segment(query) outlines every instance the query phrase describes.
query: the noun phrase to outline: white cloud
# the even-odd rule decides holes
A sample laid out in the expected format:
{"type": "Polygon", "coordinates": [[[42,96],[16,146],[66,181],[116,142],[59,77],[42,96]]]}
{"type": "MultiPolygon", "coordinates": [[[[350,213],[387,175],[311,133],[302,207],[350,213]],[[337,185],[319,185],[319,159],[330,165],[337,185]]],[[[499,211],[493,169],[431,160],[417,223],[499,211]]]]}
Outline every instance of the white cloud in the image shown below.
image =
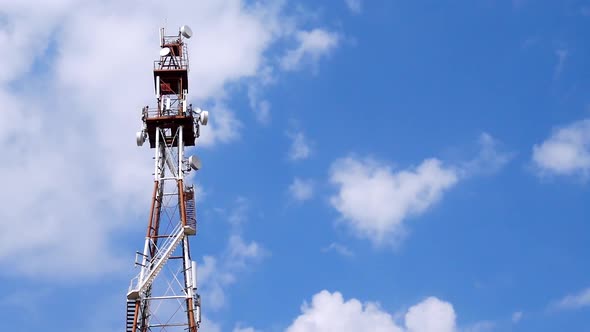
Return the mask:
{"type": "Polygon", "coordinates": [[[560,128],[554,131],[550,137],[540,144],[533,146],[533,154],[532,158],[541,175],[545,174],[568,175],[580,175],[585,178],[590,170],[590,119],[585,119],[560,128]]]}
{"type": "Polygon", "coordinates": [[[200,330],[206,331],[209,332],[220,332],[222,331],[220,325],[210,320],[205,316],[203,314],[202,319],[202,321],[200,325],[200,330]]]}
{"type": "Polygon", "coordinates": [[[364,304],[355,299],[345,301],[339,292],[331,293],[325,290],[313,296],[311,305],[305,304],[301,308],[302,314],[295,319],[291,325],[287,328],[286,332],[320,332],[339,331],[344,332],[363,331],[386,332],[402,332],[402,329],[395,324],[392,316],[388,313],[383,311],[374,303],[368,303],[364,304]]]}
{"type": "Polygon", "coordinates": [[[362,10],[362,4],[361,0],[345,0],[346,4],[350,11],[354,14],[360,14],[362,10]]]}
{"type": "Polygon", "coordinates": [[[207,126],[201,127],[201,135],[198,141],[198,146],[203,146],[208,147],[220,143],[227,143],[239,138],[239,131],[242,126],[241,122],[236,117],[234,113],[218,103],[214,108],[210,110],[212,117],[207,126]]]}
{"type": "Polygon", "coordinates": [[[263,89],[275,83],[276,79],[273,75],[273,67],[267,66],[259,71],[259,75],[255,81],[250,83],[248,87],[248,96],[250,107],[254,113],[257,121],[263,125],[267,125],[270,123],[271,115],[270,113],[271,105],[269,101],[261,97],[263,89]]]}
{"type": "Polygon", "coordinates": [[[262,100],[251,104],[251,106],[255,113],[257,121],[263,124],[268,124],[270,121],[270,110],[271,106],[269,101],[267,100],[262,100]]]}
{"type": "Polygon", "coordinates": [[[445,193],[459,182],[476,175],[493,173],[505,166],[512,157],[510,153],[503,152],[498,149],[499,142],[486,132],[479,137],[479,152],[474,158],[466,162],[449,165],[436,158],[425,159],[418,166],[396,170],[386,163],[367,158],[348,157],[336,160],[330,168],[329,181],[337,187],[337,192],[330,197],[331,206],[339,212],[341,219],[358,237],[367,238],[377,245],[397,245],[405,233],[405,222],[409,217],[422,215],[439,201],[445,193]]]}
{"type": "Polygon", "coordinates": [[[519,322],[520,322],[523,317],[523,312],[521,311],[516,311],[518,312],[514,312],[512,316],[512,322],[515,324],[519,322]]]}
{"type": "Polygon", "coordinates": [[[158,52],[158,29],[163,17],[167,17],[168,32],[183,24],[192,25],[194,36],[188,43],[190,58],[191,103],[211,110],[210,126],[204,127],[197,146],[210,146],[237,140],[241,126],[234,112],[226,107],[228,100],[226,89],[228,84],[246,81],[266,80],[265,68],[269,68],[268,51],[280,40],[291,37],[297,29],[281,4],[269,1],[249,5],[239,0],[180,1],[175,7],[156,1],[90,1],[66,0],[44,1],[2,1],[2,23],[0,27],[0,41],[12,50],[3,59],[3,69],[0,74],[0,100],[9,107],[0,112],[0,148],[7,157],[0,170],[5,176],[4,186],[11,189],[0,192],[0,200],[11,209],[0,210],[0,227],[6,231],[0,234],[0,263],[2,274],[24,274],[35,278],[84,280],[128,268],[130,261],[119,254],[113,236],[144,225],[144,217],[151,194],[152,151],[135,147],[133,134],[141,127],[140,108],[153,102],[153,77],[149,69],[158,52]],[[123,35],[128,42],[112,42],[123,35]]]}
{"type": "Polygon", "coordinates": [[[558,77],[562,72],[564,68],[567,59],[569,55],[569,51],[566,49],[559,49],[555,51],[555,53],[558,59],[558,61],[555,68],[555,74],[554,72],[555,77],[558,77]]]}
{"type": "Polygon", "coordinates": [[[495,330],[496,326],[495,322],[489,321],[481,321],[475,323],[471,325],[460,329],[461,332],[486,332],[495,330]]]}
{"type": "Polygon", "coordinates": [[[467,177],[479,174],[490,174],[498,171],[502,168],[512,159],[513,155],[512,153],[505,152],[499,149],[500,142],[489,134],[484,132],[480,136],[478,141],[479,147],[479,154],[473,159],[464,164],[461,168],[462,177],[467,177]]]}
{"type": "Polygon", "coordinates": [[[322,249],[323,252],[328,252],[333,251],[343,256],[351,257],[355,255],[354,254],[350,249],[343,245],[336,243],[332,243],[327,247],[322,249]]]}
{"type": "Polygon", "coordinates": [[[292,198],[298,201],[304,201],[308,200],[313,197],[314,191],[314,185],[312,180],[307,180],[295,178],[292,183],[289,187],[289,193],[291,194],[292,198]]]}
{"type": "Polygon", "coordinates": [[[554,304],[554,307],[558,309],[576,309],[590,306],[590,287],[575,294],[570,295],[566,296],[558,302],[554,304]]]}
{"type": "Polygon", "coordinates": [[[330,182],[338,187],[338,191],[330,200],[331,204],[341,215],[343,219],[359,236],[368,238],[378,245],[389,243],[402,235],[402,224],[406,217],[423,213],[441,198],[443,193],[455,185],[459,179],[455,170],[445,166],[438,159],[428,159],[424,161],[416,168],[398,171],[394,171],[388,166],[373,160],[359,160],[349,157],[335,161],[330,169],[330,182]]]}
{"type": "Polygon", "coordinates": [[[316,65],[321,58],[328,55],[338,46],[340,39],[339,34],[322,29],[317,28],[309,31],[298,31],[296,34],[296,38],[298,42],[298,47],[287,52],[282,59],[281,62],[282,69],[289,71],[299,69],[304,62],[316,65]]]}
{"type": "Polygon", "coordinates": [[[452,332],[456,331],[456,323],[455,325],[456,316],[453,307],[450,303],[442,301],[434,297],[429,297],[422,302],[410,308],[405,317],[406,325],[409,332],[452,332]]]}
{"type": "Polygon", "coordinates": [[[247,199],[242,198],[238,198],[232,211],[227,216],[228,222],[231,226],[229,239],[225,248],[219,255],[215,256],[208,255],[203,257],[203,262],[199,268],[199,284],[203,285],[202,291],[203,301],[209,310],[215,311],[225,306],[226,302],[226,291],[228,287],[238,281],[238,276],[251,268],[251,266],[259,262],[271,253],[255,241],[246,242],[241,235],[241,228],[245,222],[248,209],[247,199]]]}
{"type": "Polygon", "coordinates": [[[199,275],[199,284],[203,285],[202,292],[203,299],[209,309],[213,311],[223,307],[225,303],[225,293],[224,288],[234,283],[236,278],[233,274],[220,270],[217,259],[212,256],[203,256],[203,262],[200,266],[198,271],[199,275]]]}
{"type": "Polygon", "coordinates": [[[397,323],[392,315],[384,310],[376,303],[370,302],[362,303],[356,299],[344,300],[343,296],[338,292],[331,293],[325,290],[313,296],[311,304],[304,303],[301,313],[285,331],[290,332],[327,332],[336,331],[347,332],[360,331],[393,332],[457,332],[454,309],[450,303],[431,297],[411,307],[405,315],[405,327],[397,323]]]}
{"type": "Polygon", "coordinates": [[[236,325],[238,326],[234,327],[233,332],[256,332],[258,331],[251,327],[241,327],[240,325],[236,325]]]}
{"type": "Polygon", "coordinates": [[[226,249],[217,256],[203,256],[203,262],[199,268],[199,284],[202,285],[202,294],[204,303],[206,302],[209,310],[214,311],[224,307],[226,303],[226,292],[228,287],[238,281],[238,276],[249,269],[253,265],[269,254],[261,245],[254,241],[246,243],[241,236],[233,234],[229,240],[226,249]]]}
{"type": "Polygon", "coordinates": [[[291,147],[289,153],[289,158],[292,160],[303,160],[308,158],[311,154],[311,147],[309,142],[305,135],[302,131],[293,131],[286,134],[292,139],[291,147]]]}
{"type": "Polygon", "coordinates": [[[241,236],[236,234],[230,235],[228,246],[229,259],[228,261],[231,266],[236,266],[241,267],[246,266],[247,262],[259,259],[266,255],[266,252],[257,242],[253,241],[249,243],[244,242],[241,236]]]}
{"type": "MultiPolygon", "coordinates": [[[[231,226],[233,231],[239,230],[244,223],[245,223],[249,206],[248,205],[248,200],[241,196],[236,199],[234,203],[235,205],[227,215],[227,219],[231,226]]],[[[225,213],[225,210],[220,210],[221,214],[225,213]]]]}

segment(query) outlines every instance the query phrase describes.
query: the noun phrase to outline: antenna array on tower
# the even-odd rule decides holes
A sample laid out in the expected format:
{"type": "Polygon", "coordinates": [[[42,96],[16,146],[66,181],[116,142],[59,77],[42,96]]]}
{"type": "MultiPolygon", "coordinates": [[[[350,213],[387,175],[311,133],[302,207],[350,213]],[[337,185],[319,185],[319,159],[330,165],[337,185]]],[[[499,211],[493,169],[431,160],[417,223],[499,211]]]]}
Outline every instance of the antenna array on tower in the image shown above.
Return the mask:
{"type": "Polygon", "coordinates": [[[185,157],[185,147],[194,146],[200,134],[200,126],[208,123],[208,112],[194,108],[188,102],[188,76],[189,66],[187,46],[184,41],[192,36],[192,30],[186,25],[180,28],[177,35],[169,36],[161,28],[159,60],[155,60],[153,69],[156,100],[156,107],[145,106],[142,110],[143,128],[136,135],[136,144],[141,147],[146,141],[155,152],[154,185],[143,252],[136,252],[136,262],[139,272],[131,281],[127,295],[127,309],[126,332],[166,331],[183,331],[196,332],[201,321],[201,302],[197,282],[197,263],[191,260],[189,238],[197,233],[197,224],[194,187],[185,183],[185,174],[202,166],[197,156],[185,157]]]}

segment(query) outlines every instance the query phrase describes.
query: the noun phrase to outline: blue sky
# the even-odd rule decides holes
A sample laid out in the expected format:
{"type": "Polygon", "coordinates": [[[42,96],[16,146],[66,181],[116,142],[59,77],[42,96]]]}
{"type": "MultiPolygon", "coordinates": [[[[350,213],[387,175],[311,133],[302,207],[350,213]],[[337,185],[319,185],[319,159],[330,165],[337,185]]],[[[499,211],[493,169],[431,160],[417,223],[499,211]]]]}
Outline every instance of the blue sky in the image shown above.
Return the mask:
{"type": "Polygon", "coordinates": [[[0,223],[6,231],[0,235],[0,310],[4,328],[16,331],[43,328],[50,331],[121,331],[124,327],[125,294],[133,271],[133,253],[142,247],[151,191],[152,150],[134,147],[133,133],[141,127],[140,108],[152,102],[151,62],[157,55],[157,29],[164,21],[169,30],[188,23],[196,33],[190,41],[192,102],[209,110],[211,121],[192,153],[199,154],[204,166],[194,178],[201,195],[197,198],[200,232],[192,241],[192,254],[201,267],[204,322],[201,331],[269,332],[378,331],[436,332],[491,331],[590,331],[589,207],[590,144],[589,55],[590,1],[479,0],[475,1],[409,1],[251,2],[235,0],[185,2],[182,14],[155,2],[78,1],[66,0],[43,3],[36,1],[0,2],[0,39],[16,51],[5,55],[5,69],[0,75],[0,96],[9,110],[0,112],[0,143],[5,152],[1,169],[8,177],[0,223]],[[120,42],[126,34],[132,42],[120,42]]]}

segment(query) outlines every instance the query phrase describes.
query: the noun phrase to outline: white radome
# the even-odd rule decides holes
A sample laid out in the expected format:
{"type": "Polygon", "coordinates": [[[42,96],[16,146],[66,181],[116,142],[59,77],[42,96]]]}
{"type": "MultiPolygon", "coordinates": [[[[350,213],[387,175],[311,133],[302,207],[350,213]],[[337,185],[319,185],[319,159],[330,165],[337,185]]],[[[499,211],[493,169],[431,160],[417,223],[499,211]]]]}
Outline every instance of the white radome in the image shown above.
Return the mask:
{"type": "Polygon", "coordinates": [[[137,146],[142,146],[145,140],[144,132],[140,131],[136,133],[136,140],[137,146]]]}
{"type": "Polygon", "coordinates": [[[160,50],[160,56],[163,56],[161,57],[167,56],[170,52],[171,51],[170,48],[166,47],[165,47],[160,50]]]}

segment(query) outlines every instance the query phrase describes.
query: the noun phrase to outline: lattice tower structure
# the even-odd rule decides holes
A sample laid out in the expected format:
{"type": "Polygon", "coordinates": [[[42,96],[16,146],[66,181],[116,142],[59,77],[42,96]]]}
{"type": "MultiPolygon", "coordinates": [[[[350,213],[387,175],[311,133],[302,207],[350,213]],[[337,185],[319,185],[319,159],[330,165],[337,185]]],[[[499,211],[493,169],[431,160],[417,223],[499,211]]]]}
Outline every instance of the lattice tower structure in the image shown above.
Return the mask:
{"type": "Polygon", "coordinates": [[[189,171],[200,169],[200,161],[195,157],[185,158],[185,147],[194,146],[200,134],[200,126],[208,123],[208,113],[187,103],[189,62],[186,40],[193,35],[189,27],[183,25],[177,35],[167,36],[164,29],[160,29],[160,58],[154,62],[153,71],[157,106],[153,107],[145,106],[142,110],[143,129],[136,135],[137,145],[141,146],[147,140],[154,151],[154,185],[143,252],[136,252],[135,266],[140,270],[131,281],[127,295],[126,332],[169,331],[182,331],[197,332],[201,319],[201,302],[197,284],[197,264],[191,260],[189,239],[197,233],[197,227],[194,186],[184,182],[189,171]]]}

